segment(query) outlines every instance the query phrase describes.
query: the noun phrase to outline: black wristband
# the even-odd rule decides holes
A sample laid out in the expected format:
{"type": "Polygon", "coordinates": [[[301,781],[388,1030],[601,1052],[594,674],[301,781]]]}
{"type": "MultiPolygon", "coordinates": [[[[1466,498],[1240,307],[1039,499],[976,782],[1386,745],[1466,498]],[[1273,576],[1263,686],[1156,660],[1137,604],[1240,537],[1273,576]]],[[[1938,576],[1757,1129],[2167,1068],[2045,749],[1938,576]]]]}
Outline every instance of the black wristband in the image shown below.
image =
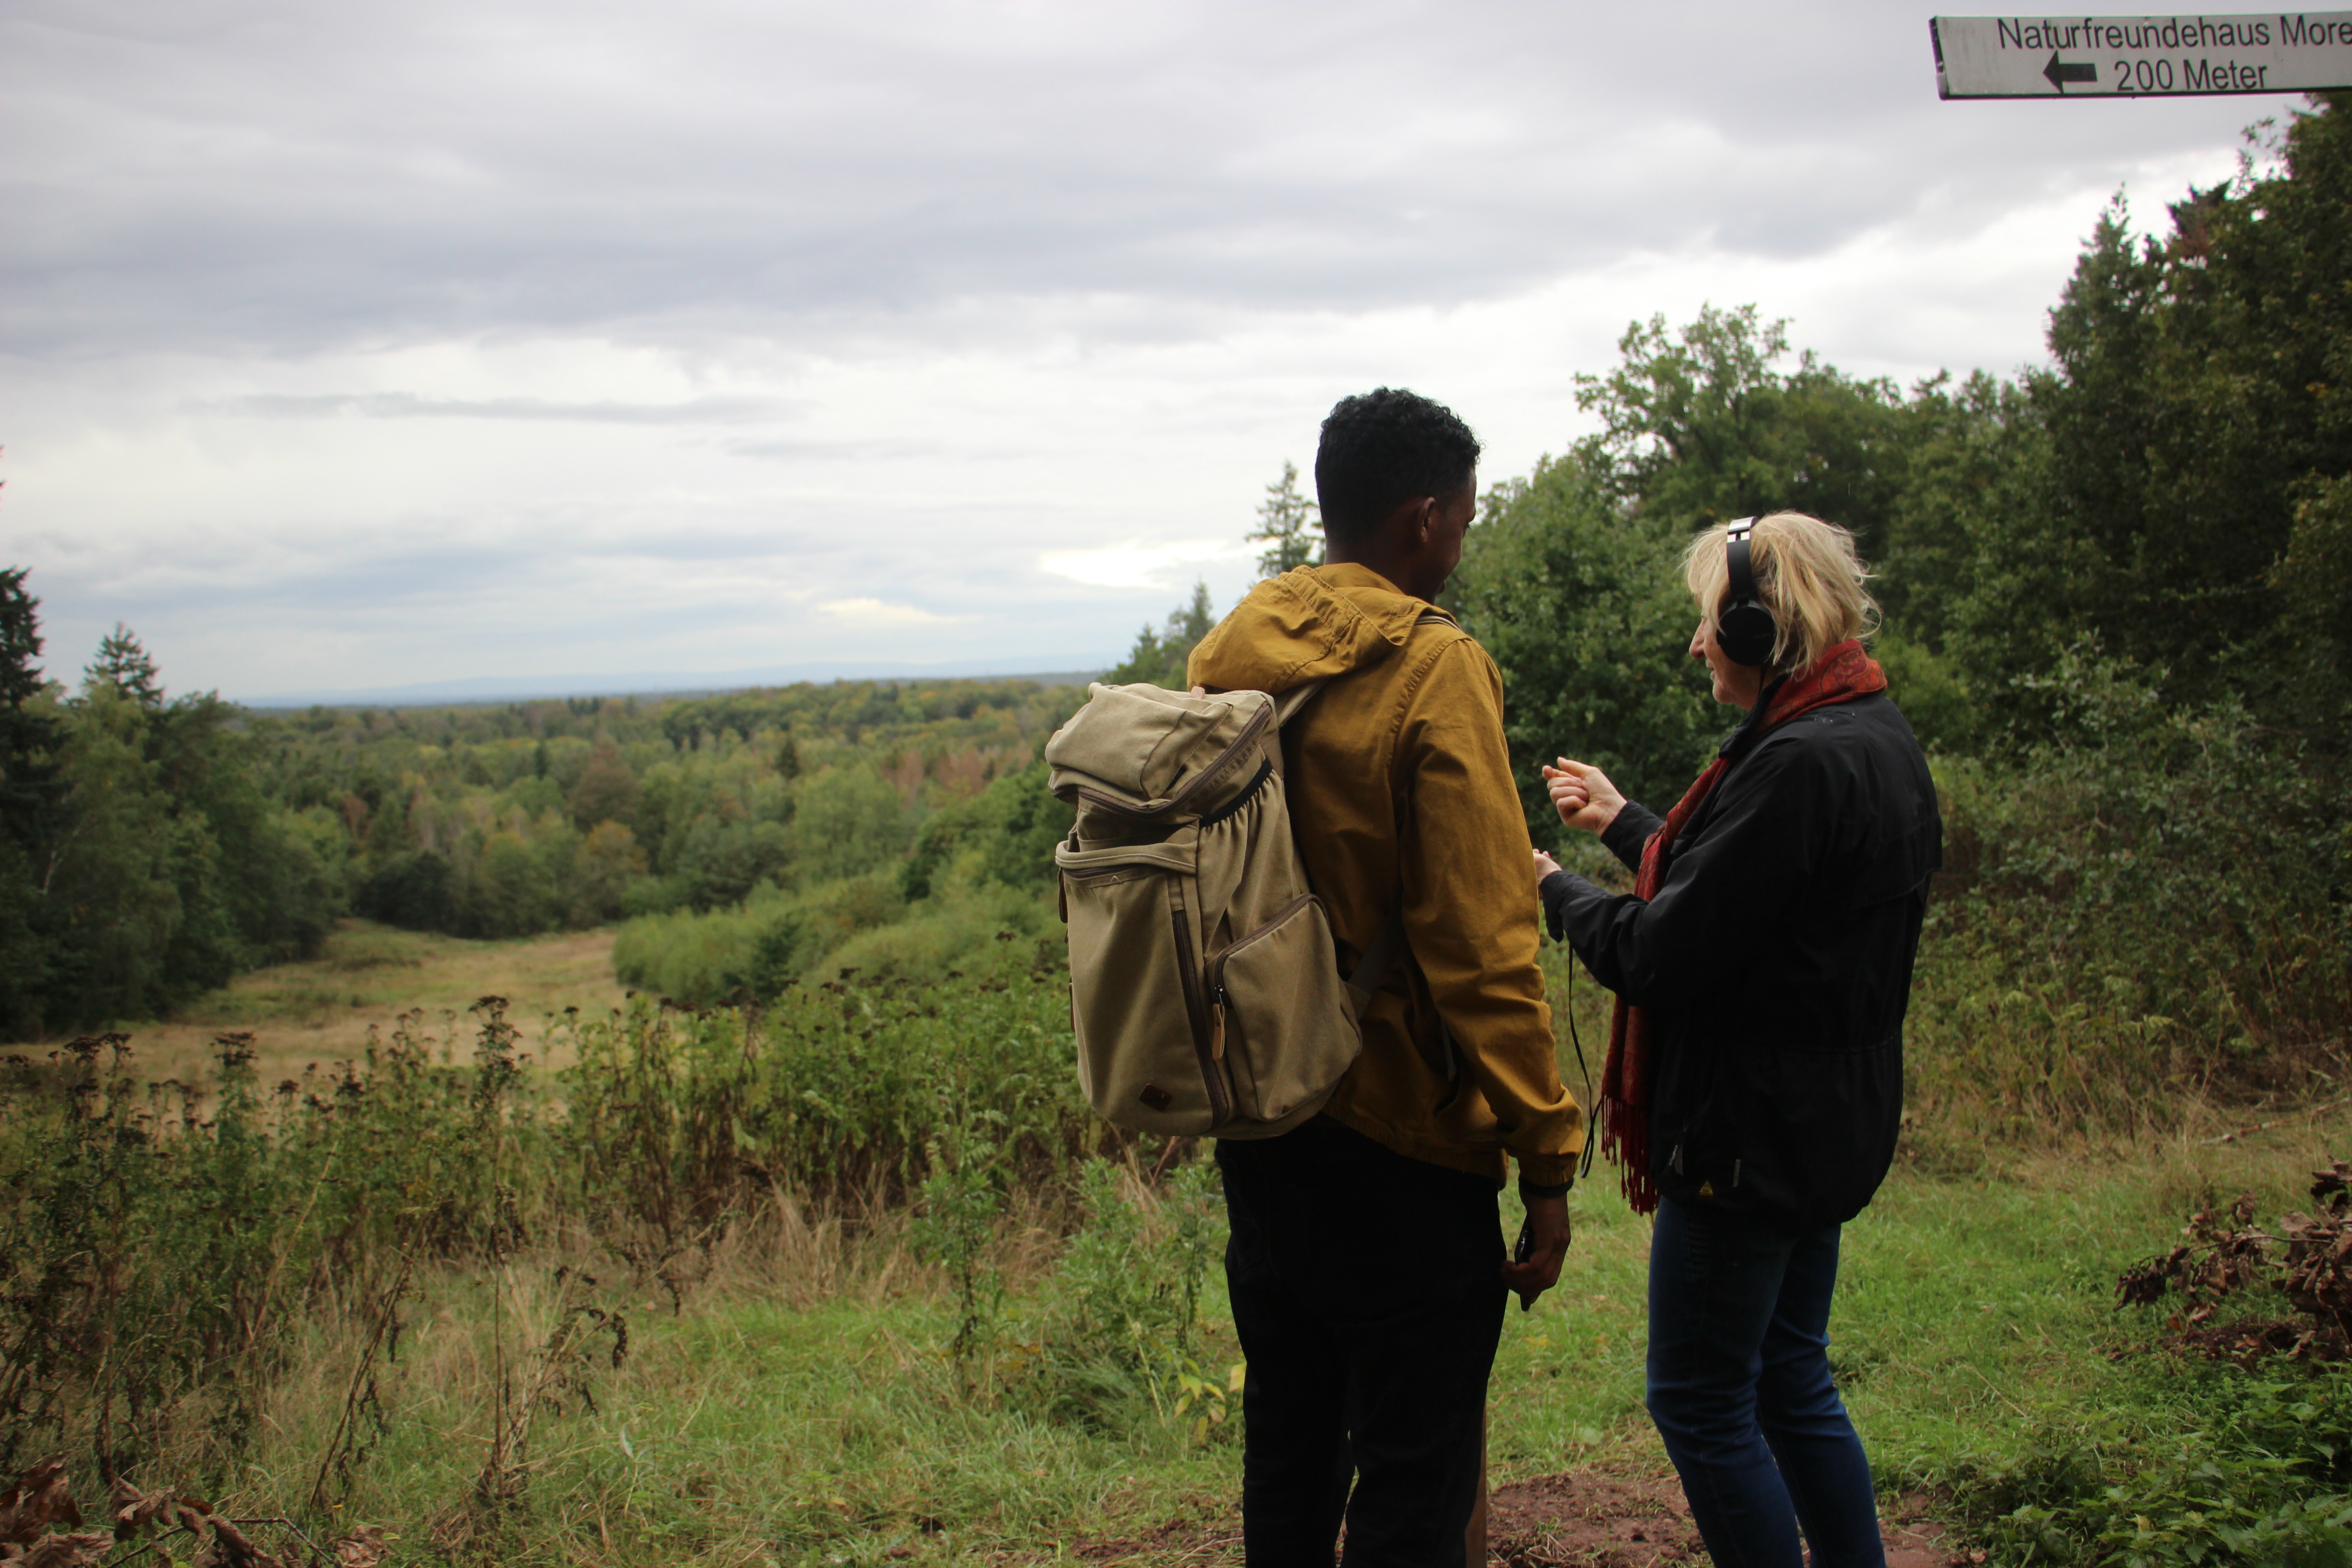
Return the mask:
{"type": "Polygon", "coordinates": [[[1539,1184],[1532,1183],[1522,1177],[1518,1184],[1518,1191],[1523,1201],[1560,1198],[1568,1194],[1572,1186],[1572,1179],[1556,1184],[1539,1184]]]}

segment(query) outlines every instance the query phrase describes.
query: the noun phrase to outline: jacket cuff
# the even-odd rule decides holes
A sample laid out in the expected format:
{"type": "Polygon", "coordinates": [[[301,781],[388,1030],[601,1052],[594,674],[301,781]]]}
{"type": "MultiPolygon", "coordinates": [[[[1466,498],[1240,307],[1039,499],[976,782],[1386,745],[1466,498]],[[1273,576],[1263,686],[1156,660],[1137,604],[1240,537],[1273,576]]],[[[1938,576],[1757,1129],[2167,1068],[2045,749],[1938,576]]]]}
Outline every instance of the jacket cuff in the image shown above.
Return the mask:
{"type": "Polygon", "coordinates": [[[1602,846],[1630,870],[1638,871],[1647,839],[1662,826],[1661,819],[1639,803],[1628,801],[1601,835],[1602,846]]]}
{"type": "Polygon", "coordinates": [[[1522,1197],[1557,1197],[1566,1194],[1572,1186],[1580,1156],[1576,1153],[1556,1154],[1519,1154],[1515,1152],[1513,1156],[1518,1167],[1518,1188],[1522,1197]]]}
{"type": "Polygon", "coordinates": [[[1539,885],[1538,892],[1545,910],[1548,928],[1553,942],[1564,941],[1563,910],[1571,890],[1579,879],[1572,873],[1563,869],[1548,875],[1539,885]]]}

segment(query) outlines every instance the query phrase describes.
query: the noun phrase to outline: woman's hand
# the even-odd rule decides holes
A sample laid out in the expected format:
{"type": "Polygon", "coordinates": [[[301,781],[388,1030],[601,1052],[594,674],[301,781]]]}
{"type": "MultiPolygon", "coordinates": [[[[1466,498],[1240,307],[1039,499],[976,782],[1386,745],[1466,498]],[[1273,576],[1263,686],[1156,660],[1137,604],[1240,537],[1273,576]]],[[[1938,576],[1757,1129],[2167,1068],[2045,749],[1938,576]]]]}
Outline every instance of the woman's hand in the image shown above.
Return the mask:
{"type": "Polygon", "coordinates": [[[1553,805],[1566,826],[1597,834],[1605,831],[1626,804],[1625,798],[1599,768],[1563,757],[1542,770],[1553,805]]]}
{"type": "Polygon", "coordinates": [[[1556,859],[1544,851],[1538,849],[1534,851],[1535,873],[1538,887],[1544,879],[1562,869],[1556,859]]]}

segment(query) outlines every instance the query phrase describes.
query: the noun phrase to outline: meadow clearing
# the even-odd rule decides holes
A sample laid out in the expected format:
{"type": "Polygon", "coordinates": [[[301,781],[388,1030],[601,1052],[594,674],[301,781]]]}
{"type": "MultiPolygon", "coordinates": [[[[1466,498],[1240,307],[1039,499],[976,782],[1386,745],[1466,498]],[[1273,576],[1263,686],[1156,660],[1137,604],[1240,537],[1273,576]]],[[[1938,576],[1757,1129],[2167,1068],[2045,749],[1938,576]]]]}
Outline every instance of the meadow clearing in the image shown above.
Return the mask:
{"type": "Polygon", "coordinates": [[[346,919],[318,957],[251,971],[165,1020],[141,1025],[135,1037],[136,1058],[143,1077],[199,1082],[215,1067],[215,1038],[228,1032],[249,1033],[257,1074],[271,1083],[363,1056],[371,1029],[381,1032],[403,1011],[420,1010],[446,1033],[482,995],[504,995],[520,1036],[519,1048],[547,1061],[548,1021],[570,1005],[600,1012],[620,1005],[625,989],[612,974],[613,931],[608,928],[504,941],[469,940],[346,919]]]}

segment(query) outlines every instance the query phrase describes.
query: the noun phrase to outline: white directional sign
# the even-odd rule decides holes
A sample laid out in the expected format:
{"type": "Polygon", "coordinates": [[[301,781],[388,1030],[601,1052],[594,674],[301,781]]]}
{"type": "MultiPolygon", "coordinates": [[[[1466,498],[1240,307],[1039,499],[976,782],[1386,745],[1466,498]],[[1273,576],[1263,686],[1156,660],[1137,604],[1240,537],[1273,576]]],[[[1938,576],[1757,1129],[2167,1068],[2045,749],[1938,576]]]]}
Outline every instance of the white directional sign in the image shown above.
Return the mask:
{"type": "Polygon", "coordinates": [[[1930,21],[1941,97],[1948,99],[2152,96],[2294,92],[2352,86],[2352,12],[2180,16],[2115,16],[1935,17],[1930,21]]]}

